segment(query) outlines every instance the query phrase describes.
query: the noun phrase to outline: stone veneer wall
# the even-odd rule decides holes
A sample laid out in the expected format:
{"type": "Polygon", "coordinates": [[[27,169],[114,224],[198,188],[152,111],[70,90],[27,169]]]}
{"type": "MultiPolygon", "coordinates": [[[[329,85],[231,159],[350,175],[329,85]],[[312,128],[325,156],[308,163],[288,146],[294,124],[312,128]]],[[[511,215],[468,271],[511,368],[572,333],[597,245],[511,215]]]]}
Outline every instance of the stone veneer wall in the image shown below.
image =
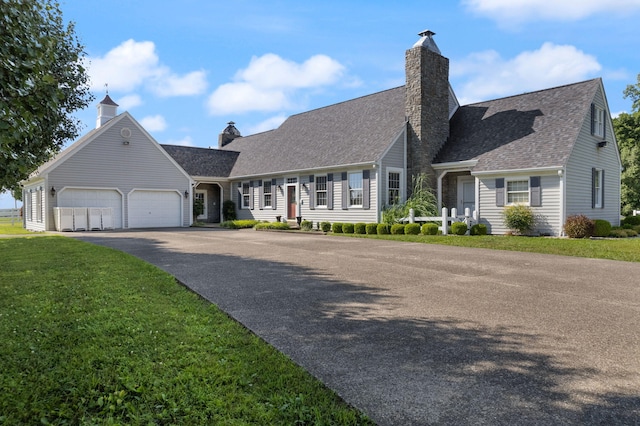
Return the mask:
{"type": "Polygon", "coordinates": [[[436,155],[449,136],[449,85],[448,81],[449,63],[448,59],[437,53],[423,47],[419,46],[406,51],[406,79],[405,110],[408,121],[407,178],[407,188],[411,190],[412,177],[424,173],[428,175],[434,189],[437,183],[431,164],[436,155]]]}

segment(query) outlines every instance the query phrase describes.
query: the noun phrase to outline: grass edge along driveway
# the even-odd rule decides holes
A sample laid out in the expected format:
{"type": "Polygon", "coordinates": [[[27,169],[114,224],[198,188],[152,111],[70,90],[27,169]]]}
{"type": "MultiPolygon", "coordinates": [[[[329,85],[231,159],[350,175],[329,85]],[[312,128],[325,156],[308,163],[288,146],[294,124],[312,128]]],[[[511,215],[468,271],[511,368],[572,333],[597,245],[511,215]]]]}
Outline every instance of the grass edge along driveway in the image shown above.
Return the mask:
{"type": "Polygon", "coordinates": [[[170,275],[134,257],[118,251],[59,236],[0,239],[0,341],[0,389],[0,424],[210,424],[332,424],[349,425],[372,424],[364,415],[346,404],[334,393],[287,358],[208,302],[177,283],[170,275]]]}

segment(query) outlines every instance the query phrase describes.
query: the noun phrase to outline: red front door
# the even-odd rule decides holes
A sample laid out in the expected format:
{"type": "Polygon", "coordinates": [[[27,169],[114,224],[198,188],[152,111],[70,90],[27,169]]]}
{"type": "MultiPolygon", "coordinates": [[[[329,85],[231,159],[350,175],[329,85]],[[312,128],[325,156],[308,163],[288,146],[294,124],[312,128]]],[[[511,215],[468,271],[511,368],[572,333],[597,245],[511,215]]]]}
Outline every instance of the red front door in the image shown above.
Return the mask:
{"type": "Polygon", "coordinates": [[[297,204],[296,203],[296,186],[287,186],[287,217],[292,219],[296,217],[297,213],[296,208],[297,204]]]}

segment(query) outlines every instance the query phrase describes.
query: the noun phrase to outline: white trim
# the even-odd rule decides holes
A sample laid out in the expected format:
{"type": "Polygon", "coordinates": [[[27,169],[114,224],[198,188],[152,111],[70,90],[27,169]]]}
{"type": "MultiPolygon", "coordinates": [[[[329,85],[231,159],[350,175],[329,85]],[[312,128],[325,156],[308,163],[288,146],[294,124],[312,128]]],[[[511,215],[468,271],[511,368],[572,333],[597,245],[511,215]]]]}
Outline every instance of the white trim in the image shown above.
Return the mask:
{"type": "MultiPolygon", "coordinates": [[[[196,220],[201,219],[205,219],[205,221],[208,217],[207,194],[207,190],[202,190],[194,189],[193,192],[194,196],[193,197],[194,202],[196,198],[196,195],[201,194],[203,194],[203,212],[201,216],[196,217],[196,220]]],[[[193,203],[189,203],[192,204],[193,206],[193,203]]]]}
{"type": "MultiPolygon", "coordinates": [[[[184,227],[184,193],[179,190],[175,189],[165,188],[167,189],[157,188],[134,188],[127,193],[127,228],[130,228],[131,203],[130,200],[132,194],[136,192],[173,192],[177,193],[181,201],[180,206],[180,227],[184,227]]],[[[189,193],[189,205],[192,205],[192,190],[189,193]]],[[[190,216],[192,216],[192,211],[190,208],[190,216]]],[[[124,222],[123,227],[124,229],[124,222]]]]}
{"type": "Polygon", "coordinates": [[[447,169],[449,171],[471,170],[478,162],[478,160],[466,160],[464,161],[453,162],[441,163],[436,163],[431,165],[434,170],[443,170],[447,169]]]}
{"type": "Polygon", "coordinates": [[[502,175],[511,174],[527,174],[531,175],[536,174],[551,174],[556,173],[560,170],[564,170],[562,166],[548,166],[550,167],[530,168],[518,169],[500,170],[496,170],[473,172],[470,173],[474,176],[502,175]]]}
{"type": "Polygon", "coordinates": [[[385,174],[385,189],[386,189],[383,200],[385,205],[388,205],[389,185],[389,173],[399,173],[399,198],[398,203],[403,203],[406,199],[406,191],[405,186],[406,179],[404,170],[402,168],[394,167],[386,167],[385,174]]]}
{"type": "Polygon", "coordinates": [[[314,209],[323,209],[327,210],[329,201],[328,198],[328,178],[327,174],[322,174],[318,175],[314,175],[314,184],[315,188],[314,193],[314,209]],[[322,205],[318,205],[318,191],[317,186],[318,184],[317,179],[324,177],[325,179],[325,187],[324,191],[325,197],[325,203],[327,204],[322,205]]]}
{"type": "Polygon", "coordinates": [[[295,174],[296,176],[308,174],[323,173],[328,173],[337,170],[345,170],[348,168],[356,168],[365,169],[369,167],[373,168],[377,166],[377,162],[373,161],[359,163],[347,164],[342,165],[338,164],[324,167],[301,169],[277,171],[257,174],[238,176],[231,176],[227,179],[231,181],[235,181],[247,179],[252,179],[250,180],[258,179],[262,177],[280,177],[285,176],[285,181],[287,176],[291,177],[295,174]]]}
{"type": "Polygon", "coordinates": [[[457,188],[458,199],[456,203],[457,208],[459,212],[464,213],[464,183],[473,183],[474,187],[474,197],[473,204],[474,202],[474,207],[471,211],[477,210],[477,201],[478,199],[476,191],[476,183],[477,179],[473,176],[469,175],[457,176],[457,188]]]}
{"type": "MultiPolygon", "coordinates": [[[[529,178],[524,178],[524,176],[511,176],[504,178],[504,202],[505,206],[518,205],[524,205],[529,206],[531,201],[531,187],[529,178]],[[509,191],[508,184],[511,182],[526,182],[527,186],[527,191],[526,189],[527,197],[527,201],[525,202],[520,201],[516,202],[509,202],[509,191]]],[[[523,193],[526,191],[512,191],[512,193],[523,193]]]]}

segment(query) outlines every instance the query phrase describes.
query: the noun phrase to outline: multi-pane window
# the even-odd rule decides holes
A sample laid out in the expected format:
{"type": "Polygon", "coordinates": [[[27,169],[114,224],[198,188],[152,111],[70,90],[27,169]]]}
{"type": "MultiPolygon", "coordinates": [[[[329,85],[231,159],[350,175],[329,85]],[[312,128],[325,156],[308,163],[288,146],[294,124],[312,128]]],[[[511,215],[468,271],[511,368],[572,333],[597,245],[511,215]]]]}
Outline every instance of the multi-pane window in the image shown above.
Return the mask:
{"type": "Polygon", "coordinates": [[[363,185],[362,172],[352,173],[348,174],[349,196],[349,207],[359,206],[363,206],[363,185]]]}
{"type": "Polygon", "coordinates": [[[42,212],[42,197],[43,191],[40,187],[36,192],[36,201],[35,205],[36,207],[36,218],[37,222],[41,222],[43,221],[42,212]]]}
{"type": "Polygon", "coordinates": [[[271,207],[272,205],[272,182],[268,180],[264,180],[266,181],[263,181],[263,203],[264,207],[271,207]]]}
{"type": "Polygon", "coordinates": [[[315,202],[316,206],[321,207],[327,207],[327,176],[315,176],[315,189],[316,195],[315,202]]]}
{"type": "Polygon", "coordinates": [[[514,180],[512,181],[507,181],[507,204],[521,204],[529,202],[529,180],[514,180]]]}
{"type": "Polygon", "coordinates": [[[242,185],[242,208],[247,209],[245,208],[249,208],[250,198],[250,186],[249,182],[243,182],[242,185]]]}
{"type": "Polygon", "coordinates": [[[401,178],[399,172],[388,172],[388,204],[392,205],[400,202],[400,188],[401,178]]]}
{"type": "Polygon", "coordinates": [[[603,175],[602,170],[598,169],[594,169],[593,174],[593,192],[594,198],[593,202],[594,208],[602,208],[603,204],[603,181],[602,177],[603,175]]]}
{"type": "Polygon", "coordinates": [[[593,128],[593,134],[600,137],[604,137],[605,115],[604,110],[598,107],[594,107],[593,114],[594,112],[593,121],[594,119],[593,128]]]}

